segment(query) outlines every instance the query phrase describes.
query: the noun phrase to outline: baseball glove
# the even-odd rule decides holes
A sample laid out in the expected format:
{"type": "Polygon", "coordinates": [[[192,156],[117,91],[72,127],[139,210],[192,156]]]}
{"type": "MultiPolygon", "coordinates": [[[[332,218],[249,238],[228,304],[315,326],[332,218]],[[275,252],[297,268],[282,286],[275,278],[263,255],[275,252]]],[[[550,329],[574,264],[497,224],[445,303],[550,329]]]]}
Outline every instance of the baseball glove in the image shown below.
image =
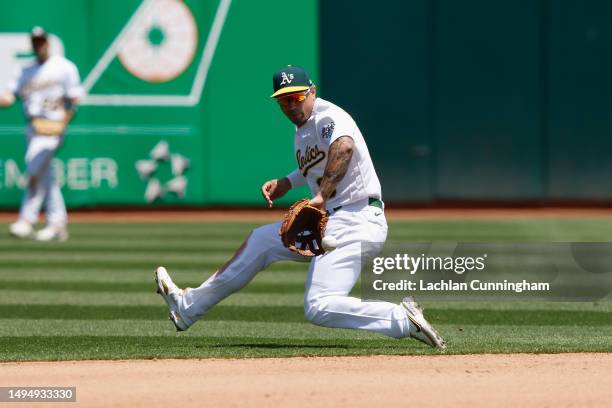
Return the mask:
{"type": "Polygon", "coordinates": [[[303,199],[293,204],[284,216],[284,220],[279,232],[284,246],[292,251],[307,257],[322,255],[325,251],[322,246],[322,241],[328,219],[327,213],[313,206],[309,205],[309,199],[303,199]]]}
{"type": "Polygon", "coordinates": [[[34,130],[37,135],[50,136],[56,136],[61,135],[64,131],[65,127],[65,123],[63,121],[59,121],[42,118],[34,118],[31,123],[34,130]]]}

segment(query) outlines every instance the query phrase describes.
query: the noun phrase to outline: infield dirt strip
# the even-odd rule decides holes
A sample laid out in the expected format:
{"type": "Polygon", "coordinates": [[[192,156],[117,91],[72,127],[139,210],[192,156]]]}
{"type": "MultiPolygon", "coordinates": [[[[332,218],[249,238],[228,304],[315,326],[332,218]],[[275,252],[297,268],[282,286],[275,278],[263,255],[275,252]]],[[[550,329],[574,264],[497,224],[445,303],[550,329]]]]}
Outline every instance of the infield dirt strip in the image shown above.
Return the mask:
{"type": "MultiPolygon", "coordinates": [[[[124,210],[71,211],[69,215],[69,223],[141,223],[145,222],[162,223],[187,222],[219,222],[228,221],[275,222],[282,219],[286,209],[276,209],[257,208],[240,210],[232,209],[218,210],[212,209],[190,210],[142,210],[124,210]]],[[[538,207],[536,208],[483,208],[429,209],[425,208],[415,209],[398,208],[385,210],[387,220],[433,220],[464,219],[510,219],[533,218],[603,218],[612,217],[612,208],[556,208],[538,207]]],[[[0,222],[14,222],[19,214],[15,212],[9,212],[1,211],[0,216],[0,222]]]]}
{"type": "MultiPolygon", "coordinates": [[[[400,406],[436,407],[453,406],[485,407],[498,406],[568,407],[598,407],[609,406],[612,396],[612,354],[583,354],[544,355],[519,354],[432,356],[395,356],[240,359],[98,361],[0,363],[0,384],[4,386],[77,386],[77,403],[50,403],[49,406],[86,407],[268,407],[309,407],[318,406],[349,407],[400,406]]],[[[0,406],[20,406],[24,404],[0,404],[0,406]]]]}

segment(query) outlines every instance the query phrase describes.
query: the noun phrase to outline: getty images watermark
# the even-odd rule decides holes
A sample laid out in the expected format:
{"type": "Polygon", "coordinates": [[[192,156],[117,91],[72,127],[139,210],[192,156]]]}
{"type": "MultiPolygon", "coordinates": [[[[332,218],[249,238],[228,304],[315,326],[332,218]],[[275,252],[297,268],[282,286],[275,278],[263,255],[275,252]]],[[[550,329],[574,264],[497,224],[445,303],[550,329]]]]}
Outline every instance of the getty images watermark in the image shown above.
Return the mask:
{"type": "MultiPolygon", "coordinates": [[[[422,253],[418,256],[412,256],[405,254],[397,254],[393,257],[374,257],[373,262],[372,273],[380,275],[389,270],[404,271],[411,276],[415,275],[417,271],[428,271],[432,272],[441,271],[447,272],[451,271],[458,275],[473,271],[484,271],[486,267],[485,260],[489,254],[484,254],[479,257],[456,257],[426,256],[422,253]]],[[[473,279],[468,282],[458,282],[451,279],[440,279],[436,281],[430,281],[423,279],[402,279],[398,281],[387,282],[381,278],[373,281],[373,289],[379,291],[385,290],[436,291],[446,290],[451,291],[480,291],[484,290],[495,291],[513,291],[519,293],[527,290],[546,291],[550,290],[550,282],[531,282],[524,279],[520,281],[509,281],[505,279],[501,282],[484,282],[479,279],[473,279]]]]}
{"type": "Polygon", "coordinates": [[[557,301],[584,301],[609,300],[612,292],[612,243],[464,243],[454,242],[432,243],[387,242],[382,250],[379,243],[362,243],[363,263],[361,282],[362,298],[389,301],[398,301],[409,294],[424,298],[440,300],[530,300],[557,301]]]}

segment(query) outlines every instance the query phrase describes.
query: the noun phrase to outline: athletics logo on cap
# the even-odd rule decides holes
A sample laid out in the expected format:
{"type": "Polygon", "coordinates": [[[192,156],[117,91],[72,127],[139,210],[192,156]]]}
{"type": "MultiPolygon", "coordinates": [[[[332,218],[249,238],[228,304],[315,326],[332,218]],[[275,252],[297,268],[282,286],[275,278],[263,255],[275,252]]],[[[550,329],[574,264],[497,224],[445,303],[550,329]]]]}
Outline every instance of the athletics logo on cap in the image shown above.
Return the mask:
{"type": "Polygon", "coordinates": [[[277,71],[273,76],[273,85],[274,93],[271,97],[276,97],[287,94],[305,91],[310,88],[313,84],[305,70],[299,67],[292,66],[288,66],[277,71]]]}
{"type": "Polygon", "coordinates": [[[294,78],[294,75],[292,74],[287,75],[286,72],[282,72],[281,76],[282,78],[282,80],[281,85],[290,84],[294,78]]]}

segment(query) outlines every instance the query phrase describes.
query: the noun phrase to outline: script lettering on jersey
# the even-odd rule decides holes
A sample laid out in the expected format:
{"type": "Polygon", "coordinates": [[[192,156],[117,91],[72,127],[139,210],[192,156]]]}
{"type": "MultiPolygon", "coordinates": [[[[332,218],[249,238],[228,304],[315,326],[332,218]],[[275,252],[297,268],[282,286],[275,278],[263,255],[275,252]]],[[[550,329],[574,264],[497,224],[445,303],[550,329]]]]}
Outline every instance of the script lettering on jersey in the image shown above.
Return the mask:
{"type": "Polygon", "coordinates": [[[296,153],[296,158],[299,169],[305,178],[306,177],[309,169],[313,167],[317,164],[324,160],[326,156],[324,151],[319,150],[317,145],[313,146],[315,147],[307,146],[305,151],[303,155],[301,149],[298,149],[296,153]]]}

